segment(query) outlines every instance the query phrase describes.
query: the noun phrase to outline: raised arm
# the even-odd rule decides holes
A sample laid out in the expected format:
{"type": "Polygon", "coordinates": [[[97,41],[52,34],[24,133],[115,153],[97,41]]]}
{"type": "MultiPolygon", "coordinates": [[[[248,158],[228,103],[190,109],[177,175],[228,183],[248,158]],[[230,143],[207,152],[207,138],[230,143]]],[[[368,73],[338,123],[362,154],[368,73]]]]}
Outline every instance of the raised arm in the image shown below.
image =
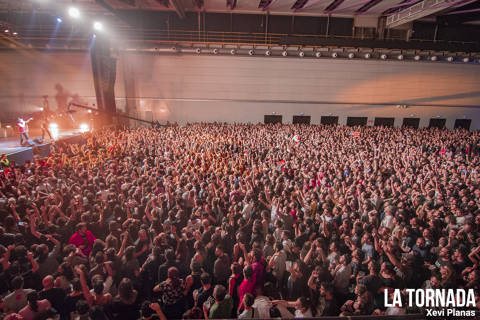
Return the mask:
{"type": "Polygon", "coordinates": [[[38,271],[39,267],[38,263],[36,261],[33,256],[33,253],[29,251],[28,250],[27,257],[30,262],[32,266],[32,273],[34,273],[38,271]]]}
{"type": "Polygon", "coordinates": [[[80,281],[82,288],[82,290],[83,294],[87,301],[90,307],[93,305],[94,300],[92,295],[90,294],[90,290],[87,284],[86,278],[84,273],[80,267],[76,265],[74,269],[79,276],[80,281]]]}

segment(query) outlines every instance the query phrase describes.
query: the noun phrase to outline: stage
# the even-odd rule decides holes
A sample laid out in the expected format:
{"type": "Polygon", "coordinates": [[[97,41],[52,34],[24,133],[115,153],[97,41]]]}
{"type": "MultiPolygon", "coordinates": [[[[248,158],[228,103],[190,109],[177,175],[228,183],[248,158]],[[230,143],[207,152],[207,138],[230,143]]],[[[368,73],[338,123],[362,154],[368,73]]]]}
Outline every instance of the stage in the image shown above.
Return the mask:
{"type": "MultiPolygon", "coordinates": [[[[63,130],[59,129],[57,134],[53,136],[56,140],[52,140],[47,137],[43,143],[37,143],[32,146],[24,147],[20,145],[19,136],[4,138],[0,138],[0,154],[6,154],[8,159],[18,165],[24,165],[26,160],[33,160],[34,156],[45,157],[50,154],[50,147],[53,141],[67,140],[71,143],[78,143],[83,139],[76,139],[81,137],[81,130],[63,130]]],[[[30,140],[34,142],[37,138],[41,138],[41,130],[32,130],[29,133],[30,140]]]]}

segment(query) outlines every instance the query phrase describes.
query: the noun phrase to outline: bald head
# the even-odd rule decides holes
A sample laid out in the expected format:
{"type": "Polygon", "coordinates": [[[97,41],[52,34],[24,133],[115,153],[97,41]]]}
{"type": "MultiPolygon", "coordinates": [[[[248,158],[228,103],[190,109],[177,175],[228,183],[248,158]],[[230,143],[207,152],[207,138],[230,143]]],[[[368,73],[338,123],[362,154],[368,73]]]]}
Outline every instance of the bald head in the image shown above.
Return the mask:
{"type": "Polygon", "coordinates": [[[53,288],[54,284],[54,277],[51,275],[47,275],[49,276],[44,277],[42,281],[42,284],[45,290],[49,290],[49,289],[53,288]]]}

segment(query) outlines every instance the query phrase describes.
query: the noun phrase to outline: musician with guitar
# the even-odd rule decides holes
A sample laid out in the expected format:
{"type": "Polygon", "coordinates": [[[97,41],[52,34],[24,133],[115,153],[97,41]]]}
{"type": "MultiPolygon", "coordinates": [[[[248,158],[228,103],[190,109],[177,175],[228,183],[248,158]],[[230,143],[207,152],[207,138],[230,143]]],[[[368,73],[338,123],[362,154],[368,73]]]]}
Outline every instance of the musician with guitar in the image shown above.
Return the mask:
{"type": "Polygon", "coordinates": [[[44,110],[42,116],[41,128],[42,132],[42,139],[43,141],[45,137],[45,133],[47,133],[51,140],[54,140],[51,133],[49,129],[50,119],[51,116],[50,115],[48,111],[49,110],[44,110]]]}
{"type": "Polygon", "coordinates": [[[34,119],[32,118],[27,119],[29,120],[24,120],[23,118],[19,117],[17,123],[18,130],[20,135],[20,144],[23,145],[23,144],[24,137],[27,143],[29,140],[28,134],[27,131],[27,123],[34,119]]]}

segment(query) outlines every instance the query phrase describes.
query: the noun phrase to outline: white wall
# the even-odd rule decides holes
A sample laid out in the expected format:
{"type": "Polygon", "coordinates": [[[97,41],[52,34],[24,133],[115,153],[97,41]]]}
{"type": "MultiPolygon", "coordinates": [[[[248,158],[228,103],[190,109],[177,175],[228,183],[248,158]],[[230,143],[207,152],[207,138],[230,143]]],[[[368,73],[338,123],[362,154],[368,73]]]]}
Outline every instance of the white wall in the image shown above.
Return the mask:
{"type": "Polygon", "coordinates": [[[86,103],[95,103],[95,93],[89,52],[41,52],[33,50],[26,50],[18,49],[16,50],[0,51],[0,105],[2,110],[1,119],[15,118],[19,114],[25,115],[37,111],[42,104],[44,95],[48,95],[49,107],[54,110],[60,105],[73,99],[86,103]]]}
{"type": "Polygon", "coordinates": [[[143,116],[145,110],[152,110],[154,118],[164,121],[168,120],[182,123],[197,121],[262,122],[264,114],[282,114],[284,123],[292,122],[292,116],[302,113],[312,116],[312,123],[320,123],[321,115],[338,115],[341,124],[346,123],[347,116],[368,116],[370,121],[377,117],[396,117],[395,125],[401,125],[402,119],[411,116],[421,118],[420,126],[427,126],[429,119],[438,115],[447,119],[447,127],[452,128],[456,118],[472,119],[472,129],[480,128],[480,75],[480,67],[474,65],[420,62],[363,60],[305,59],[293,58],[190,55],[158,55],[143,53],[122,53],[119,58],[117,68],[116,96],[119,105],[128,103],[131,108],[137,108],[139,116],[143,116]],[[408,109],[399,109],[381,103],[408,104],[408,109]],[[460,105],[465,107],[437,107],[442,106],[460,105]],[[418,106],[425,103],[432,106],[418,106]]]}

